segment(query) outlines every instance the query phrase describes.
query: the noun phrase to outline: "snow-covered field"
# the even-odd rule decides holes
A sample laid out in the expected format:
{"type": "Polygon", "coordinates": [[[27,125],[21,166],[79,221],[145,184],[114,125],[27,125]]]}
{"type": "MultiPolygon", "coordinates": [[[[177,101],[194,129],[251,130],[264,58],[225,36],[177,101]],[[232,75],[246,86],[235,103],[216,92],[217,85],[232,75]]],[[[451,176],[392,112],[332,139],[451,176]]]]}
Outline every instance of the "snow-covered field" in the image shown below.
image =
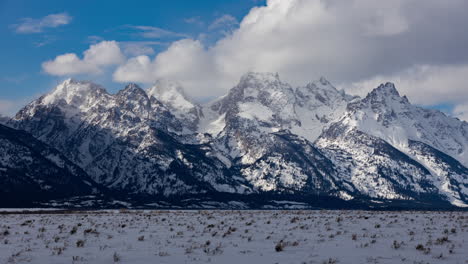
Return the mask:
{"type": "Polygon", "coordinates": [[[468,263],[468,212],[379,212],[357,211],[105,211],[58,213],[47,212],[41,213],[20,214],[10,211],[0,214],[0,263],[253,263],[257,264],[264,263],[468,263]]]}

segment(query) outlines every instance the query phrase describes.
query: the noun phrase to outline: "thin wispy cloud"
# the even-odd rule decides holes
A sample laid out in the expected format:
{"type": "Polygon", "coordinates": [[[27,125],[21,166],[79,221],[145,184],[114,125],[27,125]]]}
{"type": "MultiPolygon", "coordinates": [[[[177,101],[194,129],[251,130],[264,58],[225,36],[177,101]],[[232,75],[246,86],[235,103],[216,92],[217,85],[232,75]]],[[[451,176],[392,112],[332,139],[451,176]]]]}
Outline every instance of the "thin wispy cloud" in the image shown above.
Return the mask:
{"type": "Polygon", "coordinates": [[[39,33],[44,32],[48,28],[55,28],[69,24],[72,20],[72,17],[66,13],[59,13],[55,14],[51,14],[44,17],[38,19],[30,18],[21,18],[22,22],[18,24],[12,25],[16,33],[20,34],[24,34],[39,33]]]}
{"type": "Polygon", "coordinates": [[[183,38],[188,37],[188,35],[181,33],[179,33],[153,26],[147,26],[141,25],[135,26],[129,25],[128,27],[138,31],[138,35],[144,38],[150,39],[154,39],[175,38],[183,38]]]}
{"type": "Polygon", "coordinates": [[[199,26],[204,26],[205,24],[200,16],[195,16],[197,17],[192,17],[184,19],[184,22],[188,24],[191,24],[199,26]]]}
{"type": "Polygon", "coordinates": [[[100,36],[92,35],[93,36],[88,36],[87,39],[87,43],[95,44],[104,40],[104,38],[100,36]]]}
{"type": "Polygon", "coordinates": [[[28,74],[19,74],[21,75],[13,76],[5,76],[0,79],[2,80],[11,83],[17,84],[21,83],[30,77],[29,76],[28,74]]]}
{"type": "Polygon", "coordinates": [[[158,46],[167,45],[167,43],[156,41],[123,41],[118,43],[121,45],[124,54],[132,56],[148,55],[152,55],[155,54],[154,46],[158,46]]]}
{"type": "Polygon", "coordinates": [[[45,36],[40,40],[35,42],[34,45],[37,47],[42,47],[52,43],[56,41],[57,39],[57,37],[53,36],[45,36]]]}
{"type": "Polygon", "coordinates": [[[210,30],[216,30],[220,29],[224,30],[227,29],[229,30],[238,25],[239,23],[237,19],[231,15],[227,14],[226,14],[222,16],[213,21],[211,25],[207,28],[210,30]]]}

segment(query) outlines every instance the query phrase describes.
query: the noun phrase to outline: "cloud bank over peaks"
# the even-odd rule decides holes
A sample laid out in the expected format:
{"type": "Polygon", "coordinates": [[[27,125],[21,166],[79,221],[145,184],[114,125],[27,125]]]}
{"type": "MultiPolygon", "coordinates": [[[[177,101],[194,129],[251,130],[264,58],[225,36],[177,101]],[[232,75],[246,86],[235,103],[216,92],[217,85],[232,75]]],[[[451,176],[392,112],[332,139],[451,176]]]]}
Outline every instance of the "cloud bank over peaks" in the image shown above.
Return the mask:
{"type": "MultiPolygon", "coordinates": [[[[323,75],[342,88],[361,95],[383,82],[391,81],[415,103],[427,106],[447,103],[458,109],[468,103],[468,91],[463,81],[468,63],[468,37],[466,33],[468,2],[463,0],[442,1],[436,0],[397,0],[391,1],[357,0],[268,0],[265,6],[254,7],[238,24],[228,15],[205,25],[208,33],[210,25],[218,33],[223,27],[232,27],[215,43],[206,43],[201,36],[197,39],[185,36],[171,43],[166,50],[154,55],[151,49],[130,48],[124,52],[131,57],[121,61],[122,56],[115,55],[117,67],[113,75],[114,82],[152,83],[161,78],[179,81],[191,97],[213,97],[223,95],[238,82],[240,76],[249,71],[264,72],[279,72],[284,80],[295,86],[307,83],[323,75]]],[[[87,63],[86,55],[82,60],[74,54],[65,54],[43,64],[45,71],[55,75],[64,75],[76,72],[93,72],[102,68],[103,64],[87,63]]],[[[170,36],[171,32],[152,27],[139,27],[142,37],[160,38],[170,36]]],[[[120,54],[114,46],[112,54],[120,54]]]]}

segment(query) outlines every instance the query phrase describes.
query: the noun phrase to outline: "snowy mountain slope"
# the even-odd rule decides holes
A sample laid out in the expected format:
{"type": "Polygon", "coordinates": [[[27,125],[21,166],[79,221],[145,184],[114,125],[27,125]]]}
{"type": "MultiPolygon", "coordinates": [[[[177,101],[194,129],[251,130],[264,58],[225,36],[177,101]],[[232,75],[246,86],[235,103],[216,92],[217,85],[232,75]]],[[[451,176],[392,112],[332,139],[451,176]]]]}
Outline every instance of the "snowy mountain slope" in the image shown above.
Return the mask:
{"type": "Polygon", "coordinates": [[[431,177],[430,179],[434,185],[438,188],[439,192],[446,196],[452,204],[459,206],[466,206],[468,199],[468,168],[459,163],[457,160],[424,143],[410,140],[409,142],[410,154],[413,157],[430,171],[435,177],[431,177]]]}
{"type": "Polygon", "coordinates": [[[332,177],[335,173],[333,164],[325,157],[309,142],[301,138],[286,132],[277,132],[267,136],[270,143],[266,149],[266,153],[251,164],[249,163],[240,165],[240,171],[238,174],[243,176],[257,189],[263,191],[274,191],[295,193],[300,192],[311,194],[323,194],[338,193],[340,188],[335,183],[332,177]]]}
{"type": "Polygon", "coordinates": [[[351,102],[359,98],[348,95],[343,91],[339,91],[324,78],[323,77],[318,81],[313,82],[303,87],[296,88],[296,101],[295,110],[301,125],[291,128],[291,132],[307,139],[312,142],[316,140],[320,135],[325,127],[342,116],[346,109],[346,106],[351,102]]]}
{"type": "Polygon", "coordinates": [[[202,115],[200,106],[192,101],[185,93],[181,85],[176,82],[171,81],[167,80],[158,80],[154,85],[146,91],[149,97],[154,97],[166,106],[170,110],[173,115],[187,125],[189,129],[188,131],[189,133],[197,130],[198,125],[201,115],[202,115]]]}
{"type": "Polygon", "coordinates": [[[418,199],[420,194],[437,194],[437,188],[426,179],[430,177],[430,172],[423,166],[381,139],[364,133],[355,129],[342,133],[344,128],[339,123],[334,125],[319,138],[316,143],[317,147],[337,166],[339,171],[337,180],[351,192],[367,195],[374,198],[393,199],[418,199]]]}
{"type": "Polygon", "coordinates": [[[316,142],[317,147],[323,151],[341,169],[340,177],[350,180],[361,193],[389,198],[406,198],[406,194],[400,197],[402,193],[432,194],[436,191],[440,194],[447,197],[453,204],[462,205],[468,202],[466,198],[466,187],[468,172],[467,167],[457,160],[464,161],[466,153],[465,147],[468,143],[467,132],[467,124],[457,119],[450,118],[437,111],[424,109],[411,105],[406,97],[401,97],[393,84],[387,83],[376,88],[365,98],[349,104],[346,113],[326,130],[316,142]],[[407,189],[402,192],[398,190],[402,185],[407,189]],[[450,156],[445,153],[455,154],[450,156]],[[369,181],[370,176],[374,181],[369,181]]]}
{"type": "Polygon", "coordinates": [[[181,143],[177,139],[162,131],[154,129],[146,131],[135,131],[135,134],[129,134],[127,138],[116,140],[100,155],[95,157],[92,163],[87,167],[87,171],[95,177],[96,181],[112,189],[138,194],[171,196],[176,195],[194,194],[218,191],[234,192],[244,188],[233,182],[224,170],[224,164],[215,158],[209,158],[207,152],[208,146],[204,149],[197,145],[189,145],[181,143]],[[140,137],[137,133],[145,133],[144,137],[140,137]]]}
{"type": "Polygon", "coordinates": [[[200,128],[206,128],[202,132],[211,134],[208,138],[204,138],[210,145],[219,159],[225,162],[234,176],[246,181],[257,191],[265,191],[298,193],[302,192],[332,194],[339,195],[341,188],[333,183],[335,172],[332,165],[311,143],[329,123],[344,112],[346,104],[353,98],[337,90],[324,79],[300,88],[294,89],[288,84],[280,80],[278,74],[266,73],[254,73],[250,72],[242,77],[238,85],[231,89],[227,95],[207,105],[203,109],[204,116],[211,120],[202,120],[200,128]]]}
{"type": "Polygon", "coordinates": [[[0,202],[4,207],[8,201],[8,206],[30,204],[34,202],[37,203],[44,200],[96,194],[100,193],[100,188],[94,183],[82,169],[75,165],[67,159],[58,151],[37,140],[26,132],[16,130],[0,125],[0,202]]]}
{"type": "Polygon", "coordinates": [[[357,127],[362,131],[381,138],[398,148],[403,150],[407,148],[408,140],[420,141],[429,145],[451,156],[456,159],[466,167],[468,164],[468,123],[455,118],[451,118],[439,111],[420,108],[412,105],[404,95],[402,98],[392,83],[386,83],[373,90],[367,97],[349,106],[349,110],[346,119],[342,122],[347,122],[351,126],[357,127]]]}

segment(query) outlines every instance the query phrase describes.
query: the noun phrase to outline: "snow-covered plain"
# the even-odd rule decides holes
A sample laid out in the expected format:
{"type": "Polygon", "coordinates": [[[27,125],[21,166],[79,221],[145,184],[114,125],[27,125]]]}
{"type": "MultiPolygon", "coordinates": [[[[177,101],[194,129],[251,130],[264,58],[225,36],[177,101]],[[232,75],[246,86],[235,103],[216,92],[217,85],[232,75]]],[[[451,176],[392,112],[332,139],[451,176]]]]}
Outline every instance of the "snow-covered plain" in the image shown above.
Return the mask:
{"type": "Polygon", "coordinates": [[[468,212],[381,212],[357,211],[133,211],[50,212],[30,212],[26,214],[0,210],[0,263],[465,263],[468,263],[468,212]]]}

